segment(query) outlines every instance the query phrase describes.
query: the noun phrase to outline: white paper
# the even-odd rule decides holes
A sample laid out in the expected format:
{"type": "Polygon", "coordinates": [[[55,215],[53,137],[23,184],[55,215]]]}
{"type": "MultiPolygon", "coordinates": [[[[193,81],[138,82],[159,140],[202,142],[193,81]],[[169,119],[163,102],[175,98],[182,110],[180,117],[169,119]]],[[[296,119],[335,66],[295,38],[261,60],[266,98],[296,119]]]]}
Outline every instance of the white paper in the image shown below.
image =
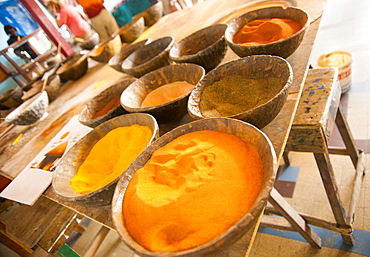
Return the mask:
{"type": "Polygon", "coordinates": [[[73,117],[43,149],[11,183],[0,193],[0,197],[6,198],[21,203],[29,205],[33,205],[50,184],[52,180],[52,172],[64,154],[81,138],[93,129],[78,122],[78,115],[73,117]]]}

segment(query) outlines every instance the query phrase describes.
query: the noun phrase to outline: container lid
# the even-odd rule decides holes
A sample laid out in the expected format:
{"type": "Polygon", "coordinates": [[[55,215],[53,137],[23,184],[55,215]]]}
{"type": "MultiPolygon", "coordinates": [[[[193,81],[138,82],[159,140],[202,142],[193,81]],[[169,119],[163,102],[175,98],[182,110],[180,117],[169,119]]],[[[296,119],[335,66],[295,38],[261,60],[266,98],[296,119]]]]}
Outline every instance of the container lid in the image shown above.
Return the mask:
{"type": "Polygon", "coordinates": [[[330,53],[321,55],[318,60],[318,65],[321,67],[333,67],[342,68],[351,64],[352,60],[351,54],[347,52],[343,51],[335,51],[330,53]]]}

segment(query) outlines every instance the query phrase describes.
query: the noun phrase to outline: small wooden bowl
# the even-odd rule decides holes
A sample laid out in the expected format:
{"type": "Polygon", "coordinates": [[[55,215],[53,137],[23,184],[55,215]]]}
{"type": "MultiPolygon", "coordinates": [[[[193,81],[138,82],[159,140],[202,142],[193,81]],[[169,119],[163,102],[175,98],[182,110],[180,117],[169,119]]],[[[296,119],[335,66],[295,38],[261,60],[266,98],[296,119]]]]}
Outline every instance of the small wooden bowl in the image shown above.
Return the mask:
{"type": "Polygon", "coordinates": [[[123,72],[122,68],[122,64],[125,59],[132,53],[141,47],[150,42],[149,38],[136,43],[123,47],[121,51],[113,56],[108,62],[109,66],[120,72],[123,72]]]}
{"type": "Polygon", "coordinates": [[[114,192],[112,204],[112,216],[114,225],[117,231],[124,243],[140,256],[147,257],[161,257],[165,256],[180,257],[188,257],[209,256],[230,246],[238,240],[248,231],[252,228],[260,216],[266,204],[275,181],[277,166],[277,158],[273,147],[270,141],[265,134],[252,125],[242,121],[226,118],[211,118],[192,122],[176,128],[165,134],[146,148],[129,167],[119,181],[114,192]],[[137,170],[143,167],[150,158],[154,151],[164,146],[181,135],[202,130],[211,130],[224,132],[238,136],[246,142],[251,144],[258,152],[262,160],[264,168],[264,175],[261,189],[254,203],[249,211],[232,227],[216,238],[200,246],[184,251],[172,253],[154,252],[147,250],[140,245],[131,237],[126,228],[122,213],[123,202],[127,187],[132,177],[137,170]]]}
{"type": "Polygon", "coordinates": [[[225,56],[228,47],[224,35],[228,25],[225,24],[217,24],[201,29],[185,38],[180,41],[171,48],[169,55],[172,60],[178,63],[194,63],[200,65],[205,68],[206,71],[209,71],[216,67],[222,61],[225,56]]]}
{"type": "Polygon", "coordinates": [[[155,89],[163,85],[177,81],[185,81],[191,84],[195,85],[204,77],[205,71],[201,66],[193,64],[176,64],[163,67],[147,74],[140,78],[125,89],[121,96],[121,104],[126,111],[131,112],[144,112],[153,115],[159,123],[169,123],[181,119],[187,112],[187,104],[190,93],[172,101],[160,105],[142,108],[141,105],[147,95],[155,89]]]}
{"type": "Polygon", "coordinates": [[[88,66],[88,55],[86,54],[74,54],[65,60],[62,65],[57,71],[56,74],[60,76],[61,80],[67,81],[70,80],[77,80],[83,76],[87,72],[88,66]]]}
{"type": "Polygon", "coordinates": [[[280,7],[270,7],[251,11],[240,16],[233,20],[229,25],[225,33],[226,40],[230,48],[240,57],[244,57],[252,55],[276,55],[286,58],[294,53],[301,43],[310,25],[310,18],[308,13],[302,9],[295,7],[290,7],[286,8],[280,7]],[[268,44],[245,46],[239,45],[234,43],[233,38],[247,23],[257,19],[266,19],[268,18],[281,18],[292,19],[299,22],[302,28],[292,36],[268,44]]]}
{"type": "Polygon", "coordinates": [[[98,33],[94,32],[92,35],[87,38],[82,42],[78,44],[82,49],[87,50],[92,50],[95,46],[99,44],[100,40],[98,33]]]}
{"type": "Polygon", "coordinates": [[[110,39],[97,45],[90,51],[89,56],[92,59],[98,62],[106,63],[116,54],[121,50],[121,47],[122,43],[120,37],[117,35],[110,39]]]}
{"type": "Polygon", "coordinates": [[[126,73],[138,78],[142,76],[147,73],[167,65],[170,65],[169,52],[171,48],[174,43],[174,38],[170,36],[160,38],[140,48],[131,54],[123,61],[122,66],[122,70],[126,73]]]}
{"type": "Polygon", "coordinates": [[[5,121],[12,124],[17,125],[30,125],[36,122],[42,118],[46,113],[47,108],[49,103],[47,92],[43,91],[35,95],[31,98],[27,100],[6,116],[5,121]]]}
{"type": "Polygon", "coordinates": [[[87,126],[94,128],[104,122],[114,117],[127,113],[120,104],[120,97],[124,89],[125,89],[132,83],[137,80],[133,78],[127,78],[120,82],[109,87],[96,96],[90,101],[86,104],[84,108],[80,113],[79,118],[79,122],[87,126]],[[106,112],[99,115],[99,112],[102,112],[104,108],[111,102],[115,102],[117,97],[117,106],[111,106],[112,108],[107,109],[106,112]]]}
{"type": "Polygon", "coordinates": [[[145,22],[145,26],[149,26],[147,27],[154,25],[163,15],[163,5],[162,1],[159,1],[153,5],[137,15],[134,17],[143,17],[145,22]]]}
{"type": "Polygon", "coordinates": [[[11,89],[0,95],[0,103],[1,109],[10,109],[18,106],[23,103],[23,101],[22,97],[24,94],[24,92],[22,88],[18,86],[16,87],[11,89]]]}
{"type": "Polygon", "coordinates": [[[153,133],[148,145],[159,136],[159,131],[158,125],[155,119],[150,115],[142,113],[137,113],[135,114],[127,114],[116,117],[108,121],[103,123],[95,128],[74,144],[62,158],[53,173],[52,188],[57,197],[65,201],[88,207],[94,207],[110,205],[116,184],[119,179],[119,177],[104,187],[85,195],[76,192],[70,185],[70,181],[76,173],[81,165],[88,155],[92,147],[103,137],[110,131],[118,127],[129,126],[135,124],[147,126],[152,130],[153,133]]]}
{"type": "MultiPolygon", "coordinates": [[[[251,109],[245,111],[241,113],[230,116],[232,118],[243,120],[252,124],[259,128],[263,128],[275,118],[282,108],[288,96],[289,87],[292,82],[293,76],[291,65],[284,59],[278,56],[260,55],[254,55],[226,63],[216,68],[207,74],[196,86],[190,95],[188,103],[188,111],[190,116],[197,119],[205,118],[200,107],[201,96],[205,88],[224,78],[235,75],[241,75],[247,78],[280,78],[279,92],[276,95],[266,102],[251,109]]],[[[245,99],[242,101],[247,101],[250,94],[249,92],[245,92],[245,99]]],[[[270,88],[265,88],[267,89],[261,93],[268,93],[270,88]]],[[[251,92],[257,91],[252,87],[249,88],[251,92]]]]}
{"type": "Polygon", "coordinates": [[[134,41],[144,32],[145,28],[145,22],[143,17],[136,17],[130,22],[121,27],[118,31],[118,33],[123,43],[124,42],[130,43],[134,41]]]}
{"type": "Polygon", "coordinates": [[[53,74],[50,78],[49,76],[45,89],[46,93],[47,92],[49,100],[49,103],[55,100],[59,95],[60,91],[61,81],[59,76],[55,74],[53,74]]]}

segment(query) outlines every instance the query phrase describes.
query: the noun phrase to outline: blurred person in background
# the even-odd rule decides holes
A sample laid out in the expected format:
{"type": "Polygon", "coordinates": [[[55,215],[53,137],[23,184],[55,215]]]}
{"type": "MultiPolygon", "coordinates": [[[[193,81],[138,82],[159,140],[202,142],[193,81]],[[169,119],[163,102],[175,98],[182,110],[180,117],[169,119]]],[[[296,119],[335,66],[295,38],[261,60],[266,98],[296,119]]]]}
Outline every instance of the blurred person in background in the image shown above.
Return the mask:
{"type": "MultiPolygon", "coordinates": [[[[14,53],[20,57],[27,62],[33,60],[31,59],[35,59],[38,55],[27,42],[18,47],[14,48],[14,53]]],[[[17,34],[17,28],[11,25],[4,25],[4,30],[7,35],[9,35],[9,39],[7,41],[8,45],[10,45],[20,40],[24,37],[17,34]]]]}
{"type": "Polygon", "coordinates": [[[111,13],[107,11],[103,4],[105,0],[77,0],[77,3],[82,6],[85,13],[90,20],[91,24],[93,28],[99,35],[100,41],[104,42],[110,39],[114,33],[118,31],[119,27],[115,19],[111,13]]]}
{"type": "Polygon", "coordinates": [[[76,41],[82,42],[89,37],[94,33],[89,23],[84,19],[82,15],[76,7],[70,4],[63,4],[58,1],[54,0],[49,0],[46,4],[49,10],[53,15],[56,19],[56,23],[59,28],[64,24],[68,27],[75,37],[76,41]]]}

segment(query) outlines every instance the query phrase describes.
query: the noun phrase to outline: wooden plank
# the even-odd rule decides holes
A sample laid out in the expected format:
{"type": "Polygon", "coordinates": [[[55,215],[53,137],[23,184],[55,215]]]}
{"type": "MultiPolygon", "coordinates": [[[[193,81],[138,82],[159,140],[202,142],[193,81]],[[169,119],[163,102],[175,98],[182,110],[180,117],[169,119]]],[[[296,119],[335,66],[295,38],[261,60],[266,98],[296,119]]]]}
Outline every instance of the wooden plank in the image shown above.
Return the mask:
{"type": "Polygon", "coordinates": [[[360,196],[360,194],[362,187],[363,178],[365,174],[365,165],[364,161],[365,155],[363,151],[359,151],[359,156],[358,161],[356,167],[356,175],[355,180],[353,184],[353,186],[350,203],[349,210],[348,209],[347,224],[348,224],[352,225],[354,221],[357,202],[360,196]]]}
{"type": "Polygon", "coordinates": [[[63,208],[62,206],[42,196],[33,206],[23,205],[15,211],[10,219],[6,223],[6,230],[8,234],[18,239],[21,243],[30,248],[34,247],[44,234],[51,225],[63,208]]]}
{"type": "Polygon", "coordinates": [[[28,248],[15,238],[8,234],[4,229],[0,229],[0,242],[18,254],[23,257],[24,255],[25,257],[30,255],[33,253],[33,249],[28,248]]]}
{"type": "Polygon", "coordinates": [[[350,157],[355,168],[358,164],[359,154],[358,148],[357,148],[349,126],[347,121],[344,116],[344,115],[340,106],[339,105],[338,110],[336,117],[336,124],[347,150],[350,157]]]}
{"type": "Polygon", "coordinates": [[[95,238],[91,245],[90,246],[88,250],[84,256],[85,257],[93,257],[97,251],[99,247],[102,243],[105,238],[110,230],[109,228],[103,226],[100,230],[98,234],[95,238]]]}
{"type": "MultiPolygon", "coordinates": [[[[303,213],[297,213],[310,225],[333,231],[339,233],[349,235],[353,233],[353,229],[351,226],[347,225],[340,225],[334,222],[331,222],[327,220],[318,217],[314,217],[303,213]]],[[[273,208],[269,207],[266,207],[265,212],[265,214],[269,215],[270,214],[281,215],[280,213],[273,208]]]]}
{"type": "MultiPolygon", "coordinates": [[[[340,225],[348,225],[345,211],[341,202],[339,194],[338,187],[335,181],[334,172],[330,160],[328,151],[326,148],[326,152],[322,153],[314,153],[315,159],[320,172],[321,177],[330,205],[337,223],[340,225]]],[[[355,244],[353,233],[352,235],[342,235],[343,241],[350,246],[355,244]]]]}
{"type": "Polygon", "coordinates": [[[63,207],[61,211],[57,217],[52,223],[49,228],[43,235],[37,244],[41,247],[48,252],[56,253],[62,245],[66,239],[64,235],[67,235],[66,232],[67,229],[76,225],[73,221],[76,218],[77,214],[73,211],[67,208],[63,207]]]}
{"type": "Polygon", "coordinates": [[[303,238],[305,238],[310,245],[315,248],[321,248],[321,238],[310,228],[306,222],[291,206],[278,192],[274,187],[270,195],[269,201],[278,212],[287,219],[287,221],[291,224],[295,231],[301,234],[303,238]]]}
{"type": "Polygon", "coordinates": [[[261,226],[266,227],[267,227],[279,230],[296,231],[294,227],[288,222],[288,220],[282,217],[280,217],[264,215],[262,218],[261,222],[261,226]]]}

